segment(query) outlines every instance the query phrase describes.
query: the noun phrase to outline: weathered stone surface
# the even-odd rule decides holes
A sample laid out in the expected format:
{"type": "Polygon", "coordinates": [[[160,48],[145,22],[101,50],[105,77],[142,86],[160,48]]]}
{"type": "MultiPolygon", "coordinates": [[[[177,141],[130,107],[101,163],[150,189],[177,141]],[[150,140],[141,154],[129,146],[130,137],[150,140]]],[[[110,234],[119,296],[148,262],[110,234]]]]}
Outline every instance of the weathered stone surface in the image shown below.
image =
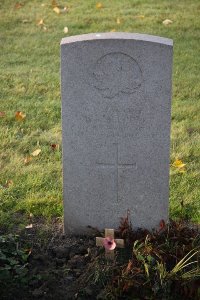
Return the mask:
{"type": "Polygon", "coordinates": [[[172,42],[170,39],[146,35],[126,33],[103,33],[101,34],[90,34],[65,38],[61,43],[62,112],[63,148],[63,168],[65,232],[75,234],[88,233],[88,225],[99,229],[110,228],[117,228],[121,217],[125,216],[129,208],[133,226],[151,228],[157,226],[160,220],[168,218],[169,184],[170,109],[171,105],[172,42]]]}

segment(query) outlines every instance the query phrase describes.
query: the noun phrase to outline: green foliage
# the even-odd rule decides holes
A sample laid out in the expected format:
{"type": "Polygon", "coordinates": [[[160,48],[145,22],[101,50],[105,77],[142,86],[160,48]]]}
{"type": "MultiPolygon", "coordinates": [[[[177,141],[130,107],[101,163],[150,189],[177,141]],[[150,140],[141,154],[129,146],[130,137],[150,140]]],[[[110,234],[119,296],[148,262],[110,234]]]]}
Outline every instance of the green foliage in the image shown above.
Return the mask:
{"type": "Polygon", "coordinates": [[[28,281],[28,264],[29,250],[20,247],[19,240],[18,236],[9,234],[11,235],[4,236],[0,235],[0,293],[4,292],[6,287],[16,286],[18,287],[27,285],[28,281]]]}

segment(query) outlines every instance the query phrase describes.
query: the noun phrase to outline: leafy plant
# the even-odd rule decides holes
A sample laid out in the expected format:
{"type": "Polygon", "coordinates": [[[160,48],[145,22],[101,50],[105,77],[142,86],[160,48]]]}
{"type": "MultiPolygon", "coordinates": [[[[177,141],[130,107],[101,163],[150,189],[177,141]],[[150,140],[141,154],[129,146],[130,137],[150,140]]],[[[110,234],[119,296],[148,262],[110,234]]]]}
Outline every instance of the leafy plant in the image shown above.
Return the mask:
{"type": "Polygon", "coordinates": [[[129,239],[128,244],[132,246],[132,257],[116,271],[111,284],[107,285],[108,294],[113,296],[117,299],[143,299],[193,299],[198,299],[198,294],[200,291],[198,287],[200,283],[200,242],[198,229],[195,229],[182,222],[176,222],[172,221],[166,224],[161,220],[159,229],[152,232],[145,230],[140,230],[134,231],[131,229],[125,228],[129,239]]]}
{"type": "Polygon", "coordinates": [[[20,247],[19,236],[10,234],[5,236],[0,235],[0,291],[2,292],[5,288],[11,285],[13,286],[26,285],[28,281],[28,276],[27,278],[28,270],[28,258],[31,252],[30,249],[24,249],[20,247]]]}

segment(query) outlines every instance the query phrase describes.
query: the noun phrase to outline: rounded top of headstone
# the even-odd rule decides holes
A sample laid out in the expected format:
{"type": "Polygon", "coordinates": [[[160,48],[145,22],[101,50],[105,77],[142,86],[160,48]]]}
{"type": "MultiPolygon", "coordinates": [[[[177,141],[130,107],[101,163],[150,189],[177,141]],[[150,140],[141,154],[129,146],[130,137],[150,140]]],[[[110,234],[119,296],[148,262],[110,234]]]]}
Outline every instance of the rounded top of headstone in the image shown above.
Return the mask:
{"type": "Polygon", "coordinates": [[[119,39],[144,41],[149,42],[161,44],[169,46],[173,46],[173,40],[167,38],[156,36],[144,34],[135,33],[119,32],[109,32],[107,33],[92,33],[67,37],[62,39],[61,41],[61,45],[78,42],[85,41],[94,40],[119,39]]]}

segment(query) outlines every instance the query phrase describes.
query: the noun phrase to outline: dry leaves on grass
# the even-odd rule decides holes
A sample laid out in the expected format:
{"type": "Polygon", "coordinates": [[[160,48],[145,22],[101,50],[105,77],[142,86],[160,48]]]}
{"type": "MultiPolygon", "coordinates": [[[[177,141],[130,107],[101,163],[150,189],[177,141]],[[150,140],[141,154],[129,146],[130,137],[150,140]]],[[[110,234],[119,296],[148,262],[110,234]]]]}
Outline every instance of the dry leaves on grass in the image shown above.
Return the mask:
{"type": "Polygon", "coordinates": [[[165,25],[169,25],[173,23],[173,21],[169,19],[165,19],[162,23],[165,25]]]}
{"type": "Polygon", "coordinates": [[[51,144],[51,148],[53,151],[58,150],[59,150],[59,144],[51,144]]]}
{"type": "Polygon", "coordinates": [[[57,2],[54,0],[52,2],[53,11],[57,14],[65,13],[68,12],[68,7],[64,6],[66,7],[63,7],[59,6],[57,2]]]}
{"type": "Polygon", "coordinates": [[[28,156],[24,158],[24,164],[27,164],[31,162],[32,158],[31,156],[28,156]]]}
{"type": "Polygon", "coordinates": [[[4,186],[4,188],[8,188],[12,186],[13,185],[13,181],[11,180],[7,180],[4,186]]]}
{"type": "Polygon", "coordinates": [[[103,4],[101,2],[97,2],[99,3],[96,3],[96,8],[98,9],[102,9],[103,8],[103,4]]]}
{"type": "Polygon", "coordinates": [[[44,19],[40,19],[37,23],[38,26],[44,26],[45,24],[44,23],[44,19]]]}
{"type": "Polygon", "coordinates": [[[15,9],[19,9],[23,7],[24,5],[24,3],[21,3],[17,2],[14,7],[15,9]]]}
{"type": "Polygon", "coordinates": [[[15,114],[15,119],[18,121],[22,121],[26,118],[26,114],[20,111],[17,111],[15,114]]]}
{"type": "Polygon", "coordinates": [[[68,27],[64,27],[63,31],[64,33],[68,33],[69,29],[68,31],[68,27]]]}
{"type": "Polygon", "coordinates": [[[52,0],[51,5],[52,3],[52,7],[58,7],[57,1],[56,0],[52,0]]]}
{"type": "Polygon", "coordinates": [[[41,149],[37,149],[30,154],[34,157],[38,156],[41,152],[41,149]]]}
{"type": "Polygon", "coordinates": [[[44,19],[40,19],[37,23],[37,25],[41,27],[44,31],[47,31],[47,28],[44,22],[44,19]]]}
{"type": "Polygon", "coordinates": [[[6,113],[5,115],[5,112],[1,112],[0,110],[0,117],[5,117],[6,113]]]}
{"type": "Polygon", "coordinates": [[[53,8],[53,11],[58,14],[60,14],[60,10],[57,6],[53,8]]]}
{"type": "Polygon", "coordinates": [[[177,159],[176,159],[172,165],[174,167],[181,173],[185,173],[186,171],[185,166],[187,165],[181,161],[183,160],[177,159]]]}

